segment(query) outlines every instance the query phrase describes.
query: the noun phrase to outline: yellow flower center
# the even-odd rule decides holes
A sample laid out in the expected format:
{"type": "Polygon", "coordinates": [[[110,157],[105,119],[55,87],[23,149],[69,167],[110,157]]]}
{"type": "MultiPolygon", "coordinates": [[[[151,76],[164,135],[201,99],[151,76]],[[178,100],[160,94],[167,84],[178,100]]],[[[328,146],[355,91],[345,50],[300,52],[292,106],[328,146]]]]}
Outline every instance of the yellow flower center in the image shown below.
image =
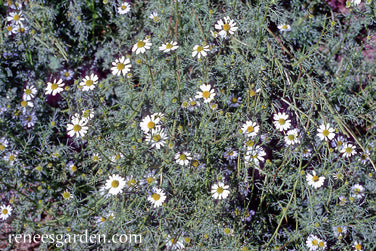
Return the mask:
{"type": "Polygon", "coordinates": [[[79,124],[75,124],[77,125],[74,125],[73,129],[75,132],[79,132],[81,130],[81,126],[79,124]]]}
{"type": "Polygon", "coordinates": [[[1,143],[0,144],[0,150],[3,151],[5,150],[5,146],[1,143]]]}
{"type": "Polygon", "coordinates": [[[278,120],[278,122],[280,125],[284,125],[285,124],[285,120],[281,118],[281,119],[278,120]]]}
{"type": "Polygon", "coordinates": [[[196,50],[199,54],[201,51],[203,51],[204,48],[202,46],[198,46],[196,50]]]}
{"type": "Polygon", "coordinates": [[[282,26],[283,27],[281,28],[286,30],[287,29],[287,25],[286,24],[282,26]]]}
{"type": "Polygon", "coordinates": [[[225,228],[224,230],[224,234],[228,235],[229,233],[230,235],[231,231],[229,228],[225,228]]]}
{"type": "Polygon", "coordinates": [[[139,48],[143,48],[145,46],[145,42],[141,41],[138,41],[137,44],[138,49],[139,48]]]}
{"type": "Polygon", "coordinates": [[[356,250],[361,250],[362,248],[363,247],[359,244],[356,244],[355,247],[356,250]]]}
{"type": "Polygon", "coordinates": [[[222,28],[224,31],[229,31],[231,27],[229,24],[224,24],[222,28]]]}
{"type": "Polygon", "coordinates": [[[367,159],[367,155],[363,154],[362,153],[361,158],[362,160],[366,160],[367,159]]]}
{"type": "Polygon", "coordinates": [[[324,247],[325,245],[325,243],[321,241],[320,241],[318,245],[320,247],[324,247]]]}
{"type": "Polygon", "coordinates": [[[11,162],[15,160],[15,156],[14,155],[10,155],[9,157],[9,161],[11,161],[11,162]]]}
{"type": "Polygon", "coordinates": [[[354,191],[355,194],[360,194],[360,189],[359,188],[355,188],[354,191]]]}
{"type": "Polygon", "coordinates": [[[85,84],[87,86],[91,86],[93,84],[93,80],[90,79],[86,81],[85,84]]]}
{"type": "Polygon", "coordinates": [[[156,201],[160,200],[161,196],[159,194],[155,193],[151,195],[152,199],[155,201],[156,201]]]}
{"type": "Polygon", "coordinates": [[[256,154],[251,157],[254,158],[254,159],[258,157],[258,155],[256,154]]]}
{"type": "Polygon", "coordinates": [[[100,219],[101,222],[105,222],[106,220],[106,218],[102,217],[100,219]]]}
{"type": "Polygon", "coordinates": [[[161,140],[161,136],[159,135],[155,135],[154,137],[153,135],[153,140],[157,142],[159,142],[161,140]]]}
{"type": "Polygon", "coordinates": [[[342,146],[343,144],[343,142],[341,141],[337,141],[336,145],[337,143],[337,146],[342,146]]]}
{"type": "Polygon", "coordinates": [[[295,135],[291,134],[289,136],[288,134],[288,138],[291,142],[292,141],[295,139],[295,135]]]}
{"type": "Polygon", "coordinates": [[[13,27],[10,25],[8,26],[7,27],[7,31],[12,31],[13,27]]]}
{"type": "Polygon", "coordinates": [[[312,239],[312,244],[313,246],[317,246],[318,244],[318,242],[315,238],[313,241],[312,239]]]}
{"type": "Polygon", "coordinates": [[[250,133],[254,132],[254,127],[253,126],[250,126],[247,128],[247,132],[250,133]]]}
{"type": "Polygon", "coordinates": [[[123,10],[125,10],[127,7],[128,6],[122,5],[121,8],[123,10]]]}
{"type": "Polygon", "coordinates": [[[65,72],[64,75],[65,77],[69,77],[69,72],[65,72]]]}
{"type": "Polygon", "coordinates": [[[112,221],[113,220],[113,216],[111,214],[108,218],[109,221],[112,221]]]}
{"type": "Polygon", "coordinates": [[[169,43],[166,45],[166,49],[170,49],[174,46],[173,45],[169,43]]]}
{"type": "Polygon", "coordinates": [[[222,194],[224,190],[222,187],[218,187],[216,190],[216,191],[218,194],[222,194]]]}
{"type": "Polygon", "coordinates": [[[204,91],[203,90],[202,95],[205,99],[208,99],[210,96],[210,92],[208,91],[204,91]]]}
{"type": "Polygon", "coordinates": [[[27,102],[24,100],[22,101],[21,102],[21,106],[26,107],[27,106],[27,102]]]}
{"type": "Polygon", "coordinates": [[[25,28],[21,27],[20,27],[18,31],[21,33],[24,33],[25,32],[25,28]]]}
{"type": "Polygon", "coordinates": [[[125,67],[126,66],[122,63],[118,63],[117,65],[117,69],[120,71],[124,69],[125,67]]]}
{"type": "Polygon", "coordinates": [[[111,185],[113,188],[117,188],[119,185],[119,181],[117,180],[113,180],[111,184],[111,185]]]}
{"type": "Polygon", "coordinates": [[[346,153],[351,153],[353,149],[350,147],[348,147],[345,149],[346,153]]]}
{"type": "Polygon", "coordinates": [[[27,88],[29,89],[25,89],[24,93],[25,91],[25,94],[30,95],[32,91],[30,90],[32,89],[27,88]]]}
{"type": "Polygon", "coordinates": [[[247,146],[250,147],[254,145],[254,141],[252,140],[250,140],[246,142],[247,146]]]}
{"type": "Polygon", "coordinates": [[[32,117],[29,115],[29,117],[28,115],[26,119],[28,122],[32,121],[32,117]]]}
{"type": "Polygon", "coordinates": [[[194,160],[193,162],[192,160],[192,164],[194,167],[198,167],[199,163],[198,160],[194,160]]]}
{"type": "Polygon", "coordinates": [[[128,181],[128,186],[134,186],[136,184],[136,180],[134,179],[132,179],[128,181]]]}
{"type": "Polygon", "coordinates": [[[66,199],[70,198],[71,194],[67,191],[66,190],[63,194],[63,198],[66,199]]]}
{"type": "Polygon", "coordinates": [[[315,176],[312,177],[312,180],[315,182],[319,181],[319,177],[315,175],[315,176]]]}
{"type": "Polygon", "coordinates": [[[189,237],[185,237],[184,239],[185,243],[189,243],[190,242],[190,238],[189,237]]]}
{"type": "Polygon", "coordinates": [[[337,227],[337,229],[336,229],[338,233],[342,233],[342,231],[343,231],[341,227],[337,227]]]}
{"type": "Polygon", "coordinates": [[[74,165],[73,166],[72,165],[70,169],[72,172],[76,172],[77,171],[77,167],[74,165]]]}
{"type": "Polygon", "coordinates": [[[8,214],[8,210],[7,209],[3,209],[2,212],[3,215],[7,215],[8,214]]]}
{"type": "Polygon", "coordinates": [[[177,242],[177,240],[173,239],[172,239],[169,241],[173,244],[176,244],[177,242]]]}
{"type": "Polygon", "coordinates": [[[152,177],[148,177],[146,180],[148,184],[152,183],[154,180],[154,178],[152,177]]]}
{"type": "Polygon", "coordinates": [[[16,22],[17,21],[20,19],[20,16],[17,14],[15,14],[13,18],[16,22]]]}
{"type": "Polygon", "coordinates": [[[231,102],[235,104],[236,103],[238,102],[238,99],[235,97],[234,96],[231,100],[231,102]]]}
{"type": "Polygon", "coordinates": [[[322,133],[326,138],[328,136],[330,132],[328,132],[330,131],[326,129],[325,130],[324,129],[322,133]]]}
{"type": "Polygon", "coordinates": [[[153,19],[154,22],[158,22],[159,21],[159,17],[158,16],[154,16],[153,19]]]}
{"type": "Polygon", "coordinates": [[[154,128],[155,127],[155,123],[152,121],[151,121],[147,123],[147,127],[150,129],[154,128]]]}
{"type": "Polygon", "coordinates": [[[179,157],[179,159],[184,161],[188,159],[187,158],[185,154],[181,154],[179,157]]]}
{"type": "Polygon", "coordinates": [[[51,90],[54,90],[58,88],[58,84],[54,83],[52,84],[51,85],[51,90]]]}

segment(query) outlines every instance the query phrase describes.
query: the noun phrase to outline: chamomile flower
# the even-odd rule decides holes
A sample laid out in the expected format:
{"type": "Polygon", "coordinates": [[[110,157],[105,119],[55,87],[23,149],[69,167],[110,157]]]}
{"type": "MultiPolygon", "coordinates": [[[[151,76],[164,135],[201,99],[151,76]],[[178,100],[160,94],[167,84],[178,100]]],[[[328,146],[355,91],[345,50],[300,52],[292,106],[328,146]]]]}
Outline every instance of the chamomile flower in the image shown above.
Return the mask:
{"type": "Polygon", "coordinates": [[[235,107],[235,108],[239,106],[241,104],[242,98],[243,97],[237,97],[233,94],[231,94],[228,98],[227,105],[228,103],[229,107],[235,107]]]}
{"type": "Polygon", "coordinates": [[[162,206],[163,203],[166,199],[167,198],[164,191],[161,189],[154,187],[153,187],[152,191],[148,197],[147,199],[151,202],[154,208],[162,206]]]}
{"type": "Polygon", "coordinates": [[[155,22],[159,22],[160,19],[157,11],[153,11],[149,16],[149,18],[153,20],[155,22]]]}
{"type": "Polygon", "coordinates": [[[291,129],[293,130],[289,130],[286,134],[284,138],[285,139],[285,143],[288,145],[292,145],[296,144],[300,142],[299,137],[299,130],[297,129],[291,129]]]}
{"type": "Polygon", "coordinates": [[[142,53],[142,54],[144,53],[151,48],[152,43],[150,42],[150,38],[146,38],[143,40],[139,40],[132,48],[132,52],[136,52],[136,54],[142,53]]]}
{"type": "Polygon", "coordinates": [[[164,52],[167,53],[173,50],[176,50],[179,46],[178,47],[177,42],[171,41],[171,42],[164,44],[162,44],[159,48],[159,50],[164,52]]]}
{"type": "Polygon", "coordinates": [[[34,85],[30,84],[27,84],[24,89],[23,96],[23,100],[28,101],[33,99],[37,93],[37,90],[34,85]]]}
{"type": "Polygon", "coordinates": [[[7,33],[8,31],[8,36],[11,36],[13,34],[17,34],[18,32],[18,26],[16,24],[10,23],[6,26],[7,33]]]}
{"type": "Polygon", "coordinates": [[[26,19],[23,16],[22,11],[18,12],[10,12],[8,18],[7,16],[7,21],[10,22],[11,22],[18,25],[19,24],[20,24],[26,19]]]}
{"type": "Polygon", "coordinates": [[[333,226],[332,228],[335,236],[338,238],[343,238],[347,231],[347,227],[345,226],[333,226]]]}
{"type": "Polygon", "coordinates": [[[194,97],[197,99],[202,98],[204,99],[204,103],[209,103],[213,100],[215,95],[216,95],[210,84],[206,85],[204,84],[200,86],[201,91],[197,91],[197,95],[194,97]]]}
{"type": "Polygon", "coordinates": [[[198,108],[199,106],[200,108],[200,102],[198,101],[194,98],[189,98],[189,101],[187,103],[187,109],[190,111],[192,111],[198,108]]]}
{"type": "Polygon", "coordinates": [[[227,198],[230,193],[229,188],[229,186],[224,184],[223,182],[219,182],[217,183],[212,185],[211,190],[212,197],[215,199],[223,199],[227,198]]]}
{"type": "Polygon", "coordinates": [[[131,176],[127,176],[125,180],[126,187],[128,188],[128,192],[129,191],[136,189],[138,184],[138,180],[137,179],[132,176],[134,175],[129,175],[131,176]]]}
{"type": "Polygon", "coordinates": [[[157,181],[156,172],[154,168],[153,170],[149,171],[144,175],[144,179],[140,181],[140,185],[145,185],[143,184],[152,185],[158,182],[157,181]]]}
{"type": "Polygon", "coordinates": [[[84,137],[86,134],[88,130],[88,125],[87,127],[88,119],[82,118],[80,118],[78,114],[75,114],[75,116],[73,116],[70,124],[67,124],[67,128],[68,134],[70,137],[84,137]]]}
{"type": "Polygon", "coordinates": [[[147,117],[142,118],[144,119],[140,122],[141,131],[142,130],[145,134],[149,132],[157,126],[160,121],[160,118],[155,116],[149,115],[145,116],[147,117]]]}
{"type": "Polygon", "coordinates": [[[46,95],[50,95],[54,96],[59,93],[63,91],[64,83],[63,84],[62,79],[59,79],[56,83],[56,78],[52,83],[50,82],[47,83],[47,88],[46,86],[45,93],[46,95]]]}
{"type": "Polygon", "coordinates": [[[10,205],[6,206],[7,205],[2,205],[0,208],[0,217],[2,220],[6,220],[11,214],[12,211],[12,207],[10,205]]]}
{"type": "Polygon", "coordinates": [[[28,108],[32,108],[34,107],[34,103],[31,101],[22,100],[20,103],[21,109],[23,113],[26,113],[27,109],[28,108]]]}
{"type": "Polygon", "coordinates": [[[277,130],[278,129],[280,131],[284,131],[289,129],[291,126],[291,120],[289,120],[289,116],[285,113],[282,113],[278,112],[278,113],[273,115],[273,123],[277,130]]]}
{"type": "Polygon", "coordinates": [[[310,251],[323,250],[326,248],[326,242],[317,237],[318,236],[313,235],[309,235],[306,241],[306,244],[310,251]]]}
{"type": "Polygon", "coordinates": [[[278,30],[279,28],[280,32],[286,31],[290,31],[291,29],[290,25],[286,24],[282,24],[278,25],[278,30]]]}
{"type": "Polygon", "coordinates": [[[350,143],[345,143],[340,151],[342,154],[343,152],[343,157],[348,157],[348,158],[357,153],[356,151],[356,147],[350,143]]]}
{"type": "Polygon", "coordinates": [[[113,195],[116,195],[122,192],[122,190],[125,186],[126,184],[124,178],[116,174],[114,174],[108,178],[105,185],[106,189],[110,189],[109,190],[108,192],[113,195]]]}
{"type": "Polygon", "coordinates": [[[329,122],[328,124],[321,124],[319,128],[317,130],[318,134],[316,135],[321,139],[319,140],[325,141],[332,140],[335,136],[334,129],[330,127],[330,126],[329,122]]]}
{"type": "Polygon", "coordinates": [[[118,13],[123,15],[124,14],[128,13],[130,11],[131,7],[129,3],[125,2],[123,2],[117,9],[118,13]]]}
{"type": "Polygon", "coordinates": [[[16,26],[17,32],[17,33],[22,34],[26,34],[29,28],[27,26],[23,26],[25,25],[21,23],[16,26]]]}
{"type": "Polygon", "coordinates": [[[259,131],[259,125],[257,125],[257,123],[250,120],[243,124],[243,125],[241,129],[244,134],[248,137],[252,137],[256,136],[259,131]]]}
{"type": "Polygon", "coordinates": [[[99,153],[94,153],[92,156],[92,161],[95,162],[99,162],[103,159],[99,156],[99,153]]]}
{"type": "Polygon", "coordinates": [[[203,57],[207,56],[207,52],[209,52],[210,51],[209,46],[210,45],[195,45],[193,48],[192,57],[196,57],[197,56],[199,60],[202,56],[203,57]]]}
{"type": "Polygon", "coordinates": [[[77,171],[77,167],[74,163],[73,161],[69,161],[66,166],[69,173],[72,175],[77,171]]]}
{"type": "Polygon", "coordinates": [[[307,173],[306,178],[308,184],[316,189],[321,187],[324,183],[325,179],[325,177],[321,176],[322,177],[317,176],[315,171],[313,169],[312,174],[307,173]]]}
{"type": "Polygon", "coordinates": [[[171,250],[184,249],[185,247],[182,241],[179,240],[171,237],[169,234],[167,237],[166,244],[166,246],[167,250],[171,250]]]}
{"type": "Polygon", "coordinates": [[[160,126],[157,126],[150,131],[146,136],[146,137],[145,141],[150,144],[152,148],[160,149],[162,147],[166,144],[166,140],[168,139],[167,135],[164,131],[160,126]]]}
{"type": "Polygon", "coordinates": [[[351,4],[355,6],[358,6],[361,2],[361,0],[350,0],[351,4]]]}
{"type": "Polygon", "coordinates": [[[225,159],[230,161],[233,160],[237,159],[238,155],[238,152],[232,149],[233,148],[228,148],[226,152],[224,153],[224,157],[225,159]]]}
{"type": "Polygon", "coordinates": [[[19,151],[11,151],[13,152],[9,152],[3,157],[4,161],[9,162],[9,163],[12,167],[17,160],[18,152],[19,151]]]}
{"type": "Polygon", "coordinates": [[[96,215],[95,220],[98,226],[105,224],[107,222],[111,222],[113,221],[115,217],[114,218],[114,214],[115,213],[111,212],[109,213],[108,213],[103,216],[97,216],[96,215]]]}
{"type": "Polygon", "coordinates": [[[256,147],[247,148],[247,151],[245,155],[245,160],[248,162],[254,162],[256,166],[259,166],[261,161],[262,163],[264,160],[264,156],[266,156],[266,152],[264,150],[261,146],[254,146],[256,147]]]}
{"type": "Polygon", "coordinates": [[[364,195],[365,188],[361,185],[360,184],[356,184],[351,187],[351,192],[353,197],[359,199],[361,199],[364,195]]]}
{"type": "Polygon", "coordinates": [[[66,189],[62,194],[62,196],[64,200],[68,200],[73,198],[73,194],[68,191],[68,189],[66,189]]]}
{"type": "Polygon", "coordinates": [[[64,69],[61,73],[61,78],[66,81],[68,81],[72,79],[74,74],[74,71],[70,69],[66,70],[68,69],[64,69]]]}
{"type": "Polygon", "coordinates": [[[129,72],[131,67],[130,61],[127,57],[126,59],[124,56],[120,58],[115,60],[112,64],[111,70],[113,75],[118,76],[122,75],[125,76],[129,72]]]}
{"type": "Polygon", "coordinates": [[[188,152],[184,151],[181,153],[176,153],[175,156],[175,161],[179,164],[184,166],[188,166],[190,162],[192,159],[191,154],[188,152]]]}
{"type": "Polygon", "coordinates": [[[361,242],[355,241],[353,245],[354,249],[354,251],[362,251],[363,250],[362,247],[361,242]]]}
{"type": "Polygon", "coordinates": [[[93,90],[98,82],[98,76],[92,73],[90,76],[88,75],[84,78],[80,84],[81,88],[82,91],[86,91],[93,90]]]}
{"type": "Polygon", "coordinates": [[[339,135],[340,136],[335,137],[333,141],[331,142],[331,146],[335,148],[339,151],[341,151],[344,145],[347,141],[346,140],[343,136],[339,135]]]}
{"type": "Polygon", "coordinates": [[[35,124],[37,120],[37,115],[36,117],[35,111],[30,111],[32,112],[28,111],[30,112],[25,112],[25,113],[22,117],[22,122],[23,126],[27,128],[31,128],[34,127],[35,124]]]}
{"type": "Polygon", "coordinates": [[[362,152],[359,158],[359,161],[363,164],[365,164],[371,159],[369,158],[370,154],[369,150],[364,151],[366,152],[362,152]]]}
{"type": "Polygon", "coordinates": [[[215,26],[215,29],[219,30],[219,34],[221,37],[225,37],[229,34],[234,34],[234,33],[238,28],[236,25],[235,21],[229,18],[231,17],[227,16],[222,19],[218,20],[215,26]]]}
{"type": "Polygon", "coordinates": [[[4,137],[1,137],[0,140],[0,151],[4,151],[8,146],[9,145],[9,141],[4,137]]]}

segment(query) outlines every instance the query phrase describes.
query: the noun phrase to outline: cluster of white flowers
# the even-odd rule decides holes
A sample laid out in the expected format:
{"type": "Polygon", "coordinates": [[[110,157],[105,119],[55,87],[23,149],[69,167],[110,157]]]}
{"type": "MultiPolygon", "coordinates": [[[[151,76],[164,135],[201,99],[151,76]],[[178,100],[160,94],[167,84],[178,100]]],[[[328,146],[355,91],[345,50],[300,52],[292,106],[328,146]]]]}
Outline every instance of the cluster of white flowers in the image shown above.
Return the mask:
{"type": "Polygon", "coordinates": [[[10,2],[6,2],[3,4],[9,8],[9,14],[6,19],[7,19],[6,29],[8,33],[9,37],[10,36],[14,34],[26,34],[29,29],[27,25],[24,23],[26,22],[25,17],[24,17],[22,12],[23,4],[22,2],[17,2],[13,3],[9,1],[10,2]]]}
{"type": "Polygon", "coordinates": [[[155,114],[145,116],[141,122],[140,123],[141,130],[144,132],[145,136],[145,141],[153,148],[159,149],[165,145],[168,139],[168,137],[165,131],[160,124],[162,120],[163,118],[164,120],[164,114],[160,113],[153,113],[155,114]]]}
{"type": "Polygon", "coordinates": [[[88,126],[87,125],[89,121],[89,119],[79,115],[77,112],[76,114],[72,116],[71,123],[68,123],[67,126],[68,135],[71,137],[81,137],[81,138],[85,136],[88,130],[88,126]]]}

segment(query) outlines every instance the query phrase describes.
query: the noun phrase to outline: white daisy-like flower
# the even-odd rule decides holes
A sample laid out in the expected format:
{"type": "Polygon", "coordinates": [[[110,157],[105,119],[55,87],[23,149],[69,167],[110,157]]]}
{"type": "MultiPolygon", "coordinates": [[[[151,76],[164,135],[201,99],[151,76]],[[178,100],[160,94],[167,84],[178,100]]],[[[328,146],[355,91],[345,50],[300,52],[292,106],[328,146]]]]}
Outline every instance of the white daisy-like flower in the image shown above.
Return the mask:
{"type": "Polygon", "coordinates": [[[332,140],[335,136],[335,129],[331,128],[329,123],[327,124],[321,124],[319,128],[317,130],[318,134],[316,135],[321,139],[319,140],[325,141],[332,140]]]}
{"type": "Polygon", "coordinates": [[[291,26],[287,24],[282,24],[278,25],[278,30],[279,28],[280,32],[286,31],[290,31],[291,30],[291,26]]]}
{"type": "Polygon", "coordinates": [[[345,143],[340,151],[342,154],[343,152],[343,157],[348,157],[348,158],[357,153],[356,151],[356,147],[353,145],[349,143],[345,143]]]}
{"type": "Polygon", "coordinates": [[[310,251],[323,250],[326,248],[326,242],[317,237],[318,236],[313,235],[309,235],[306,241],[306,244],[310,251]]]}
{"type": "Polygon", "coordinates": [[[92,73],[90,76],[88,75],[84,78],[80,84],[81,88],[82,91],[86,91],[93,90],[98,82],[98,76],[92,73]]]}
{"type": "Polygon", "coordinates": [[[116,154],[111,156],[110,161],[114,163],[116,163],[120,161],[120,160],[124,158],[124,155],[122,153],[118,153],[116,154]]]}
{"type": "Polygon", "coordinates": [[[364,195],[365,188],[361,185],[360,184],[356,184],[351,187],[351,192],[353,197],[359,199],[361,199],[364,195]]]}
{"type": "Polygon", "coordinates": [[[252,137],[256,136],[259,131],[259,125],[257,125],[257,123],[250,120],[243,124],[243,125],[241,129],[244,134],[248,137],[252,137]]]}
{"type": "Polygon", "coordinates": [[[299,137],[299,130],[297,129],[291,129],[293,130],[289,130],[286,134],[284,138],[287,145],[292,145],[296,144],[300,142],[299,137]]]}
{"type": "Polygon", "coordinates": [[[191,153],[184,151],[181,153],[176,153],[175,155],[175,159],[177,163],[184,166],[188,166],[191,160],[192,160],[191,153]]]}
{"type": "Polygon", "coordinates": [[[9,163],[12,167],[17,160],[18,152],[19,151],[11,151],[13,152],[9,152],[3,157],[4,161],[9,162],[9,163]]]}
{"type": "Polygon", "coordinates": [[[98,162],[102,160],[102,159],[99,155],[99,153],[94,153],[92,156],[92,161],[94,162],[98,162]]]}
{"type": "Polygon", "coordinates": [[[13,34],[17,34],[18,32],[18,25],[12,23],[8,23],[10,24],[6,25],[6,29],[8,33],[8,36],[11,36],[13,34]]]}
{"type": "Polygon", "coordinates": [[[260,162],[263,162],[264,160],[264,156],[266,156],[266,152],[264,150],[261,146],[254,146],[256,147],[247,148],[247,150],[245,156],[245,160],[248,162],[254,162],[256,166],[259,166],[260,162]]]}
{"type": "Polygon", "coordinates": [[[153,11],[149,16],[150,20],[151,19],[155,22],[159,22],[160,19],[159,18],[158,12],[157,11],[153,11]]]}
{"type": "Polygon", "coordinates": [[[166,199],[167,198],[164,191],[161,189],[155,187],[154,186],[150,195],[149,195],[147,199],[151,202],[154,208],[162,206],[163,203],[166,199]]]}
{"type": "Polygon", "coordinates": [[[369,155],[370,157],[370,153],[369,150],[366,149],[366,151],[361,153],[360,158],[359,156],[359,161],[363,164],[365,164],[370,160],[369,155]]]}
{"type": "Polygon", "coordinates": [[[18,14],[18,12],[10,12],[8,18],[7,16],[7,21],[10,22],[14,23],[15,24],[20,24],[26,19],[21,15],[23,15],[21,10],[18,14]]]}
{"type": "Polygon", "coordinates": [[[354,251],[363,251],[362,247],[361,242],[355,241],[353,245],[354,249],[354,251]]]}
{"type": "Polygon", "coordinates": [[[148,115],[140,122],[140,126],[143,132],[146,133],[150,132],[153,129],[157,126],[160,121],[160,118],[155,116],[148,115]]]}
{"type": "Polygon", "coordinates": [[[125,14],[129,12],[131,8],[130,4],[126,2],[123,2],[118,8],[117,10],[119,14],[125,14]]]}
{"type": "Polygon", "coordinates": [[[29,29],[27,26],[23,26],[25,25],[21,23],[17,25],[16,28],[18,33],[21,34],[26,34],[29,29]]]}
{"type": "Polygon", "coordinates": [[[310,158],[312,154],[311,155],[312,149],[313,148],[305,148],[302,153],[302,157],[306,159],[306,158],[310,158]]]}
{"type": "Polygon", "coordinates": [[[177,42],[171,41],[170,43],[162,44],[159,48],[159,50],[164,52],[167,53],[173,50],[176,50],[179,46],[178,47],[177,42]]]}
{"type": "Polygon", "coordinates": [[[63,91],[64,83],[63,84],[62,79],[59,79],[56,83],[56,78],[52,83],[50,82],[47,83],[47,88],[46,86],[45,93],[46,95],[50,95],[54,96],[59,93],[63,91]]]}
{"type": "Polygon", "coordinates": [[[312,174],[307,173],[306,178],[307,181],[309,185],[310,185],[316,189],[321,187],[324,183],[325,179],[325,177],[321,176],[322,177],[317,176],[315,171],[313,169],[312,174]]]}
{"type": "Polygon", "coordinates": [[[132,52],[136,52],[136,54],[142,53],[142,54],[144,53],[151,48],[152,43],[150,42],[150,38],[146,38],[143,40],[139,40],[132,48],[132,52]]]}
{"type": "Polygon", "coordinates": [[[1,137],[0,140],[0,151],[4,151],[8,146],[9,145],[9,141],[4,137],[1,137]]]}
{"type": "Polygon", "coordinates": [[[219,33],[215,31],[211,31],[211,34],[213,38],[217,38],[219,35],[219,33]]]}
{"type": "Polygon", "coordinates": [[[6,206],[7,205],[2,205],[0,208],[0,217],[2,220],[6,220],[11,214],[12,211],[12,207],[10,205],[6,206]]]}
{"type": "Polygon", "coordinates": [[[139,182],[138,181],[135,177],[132,176],[134,175],[129,175],[131,176],[127,176],[125,180],[126,187],[127,187],[129,191],[132,190],[136,189],[139,182]]]}
{"type": "Polygon", "coordinates": [[[229,107],[235,107],[235,108],[239,106],[241,104],[242,98],[243,97],[237,97],[233,94],[231,94],[228,98],[227,105],[228,103],[229,107]]]}
{"type": "Polygon", "coordinates": [[[289,120],[289,116],[285,113],[282,113],[278,112],[278,113],[273,115],[273,123],[277,130],[278,129],[280,131],[284,131],[289,129],[291,126],[291,120],[289,120]]]}
{"type": "Polygon", "coordinates": [[[230,148],[224,153],[224,157],[225,159],[230,161],[233,160],[237,159],[238,155],[238,152],[230,148]]]}
{"type": "Polygon", "coordinates": [[[61,78],[64,80],[68,81],[72,79],[74,74],[74,71],[70,69],[66,70],[68,69],[64,69],[61,73],[61,78]]]}
{"type": "Polygon", "coordinates": [[[219,34],[221,37],[225,37],[229,34],[234,34],[234,33],[238,28],[236,25],[235,21],[229,18],[231,17],[228,16],[226,17],[224,17],[222,22],[222,19],[218,20],[215,26],[215,29],[219,30],[219,34]]]}
{"type": "Polygon", "coordinates": [[[149,143],[150,143],[152,148],[160,149],[162,147],[166,144],[166,140],[168,139],[167,135],[164,131],[160,126],[157,126],[150,131],[146,136],[146,137],[145,141],[149,143]]]}
{"type": "Polygon", "coordinates": [[[199,60],[202,56],[203,57],[207,56],[207,52],[209,52],[210,51],[209,46],[210,45],[195,45],[193,48],[192,57],[196,57],[196,54],[199,60]]]}
{"type": "Polygon", "coordinates": [[[354,6],[358,6],[361,2],[361,0],[350,0],[350,1],[354,6]]]}
{"type": "Polygon", "coordinates": [[[204,84],[200,86],[201,91],[197,91],[197,95],[194,97],[197,99],[202,98],[204,99],[204,103],[209,103],[213,100],[215,95],[216,95],[210,84],[206,85],[204,84]]]}
{"type": "Polygon", "coordinates": [[[37,93],[37,90],[34,85],[30,84],[27,84],[24,89],[23,97],[23,101],[24,100],[28,101],[33,99],[37,93]]]}
{"type": "Polygon", "coordinates": [[[96,216],[95,219],[96,222],[98,226],[99,226],[107,222],[111,222],[115,219],[114,214],[115,213],[111,212],[103,216],[96,216]]]}
{"type": "Polygon", "coordinates": [[[166,246],[167,250],[177,250],[184,249],[185,247],[182,241],[179,240],[171,237],[172,236],[168,235],[166,241],[166,246]]]}
{"type": "Polygon", "coordinates": [[[34,103],[31,101],[22,100],[20,103],[21,108],[23,113],[25,113],[27,110],[27,108],[31,108],[34,107],[34,103]]]}
{"type": "Polygon", "coordinates": [[[156,183],[157,183],[156,170],[154,169],[150,171],[149,171],[144,175],[144,179],[140,181],[140,185],[145,185],[143,184],[152,185],[156,183]]]}
{"type": "Polygon", "coordinates": [[[127,57],[126,59],[124,56],[120,58],[115,60],[112,64],[111,70],[113,75],[118,76],[122,75],[124,76],[129,72],[132,65],[131,66],[130,61],[127,57]]]}
{"type": "Polygon", "coordinates": [[[75,114],[72,118],[71,123],[69,124],[67,124],[67,128],[68,134],[70,137],[84,137],[86,134],[88,130],[88,125],[87,127],[88,119],[79,117],[79,114],[75,114]]]}
{"type": "Polygon", "coordinates": [[[106,189],[110,189],[109,190],[108,192],[113,195],[118,195],[116,194],[121,193],[126,184],[124,178],[116,174],[114,174],[108,178],[105,185],[106,189]]]}
{"type": "Polygon", "coordinates": [[[229,188],[229,186],[224,184],[223,182],[219,182],[217,183],[212,185],[211,189],[212,197],[215,199],[223,199],[227,198],[230,193],[229,188]]]}
{"type": "Polygon", "coordinates": [[[67,169],[72,176],[77,170],[77,167],[74,163],[73,161],[69,161],[66,166],[67,166],[67,169]]]}
{"type": "Polygon", "coordinates": [[[339,151],[341,151],[345,143],[347,143],[347,139],[346,141],[345,137],[341,136],[337,136],[337,138],[336,136],[332,142],[331,141],[331,146],[336,148],[339,151]]]}
{"type": "Polygon", "coordinates": [[[343,235],[345,235],[347,231],[347,227],[345,226],[333,226],[332,228],[335,236],[338,238],[341,238],[345,236],[343,235]]]}
{"type": "Polygon", "coordinates": [[[32,112],[28,111],[30,112],[25,112],[25,113],[22,117],[22,122],[23,126],[28,127],[26,128],[30,128],[34,127],[34,126],[37,121],[37,117],[35,111],[30,111],[32,112]]]}
{"type": "Polygon", "coordinates": [[[83,110],[82,113],[82,117],[89,120],[89,119],[93,119],[94,117],[94,109],[85,109],[87,110],[83,110]]]}
{"type": "Polygon", "coordinates": [[[70,190],[66,189],[62,194],[63,199],[65,200],[69,200],[73,198],[73,194],[68,191],[70,190]]]}
{"type": "Polygon", "coordinates": [[[187,108],[189,111],[192,111],[198,108],[199,106],[200,108],[200,102],[198,101],[194,98],[189,98],[189,102],[188,100],[187,105],[188,105],[187,108]]]}

